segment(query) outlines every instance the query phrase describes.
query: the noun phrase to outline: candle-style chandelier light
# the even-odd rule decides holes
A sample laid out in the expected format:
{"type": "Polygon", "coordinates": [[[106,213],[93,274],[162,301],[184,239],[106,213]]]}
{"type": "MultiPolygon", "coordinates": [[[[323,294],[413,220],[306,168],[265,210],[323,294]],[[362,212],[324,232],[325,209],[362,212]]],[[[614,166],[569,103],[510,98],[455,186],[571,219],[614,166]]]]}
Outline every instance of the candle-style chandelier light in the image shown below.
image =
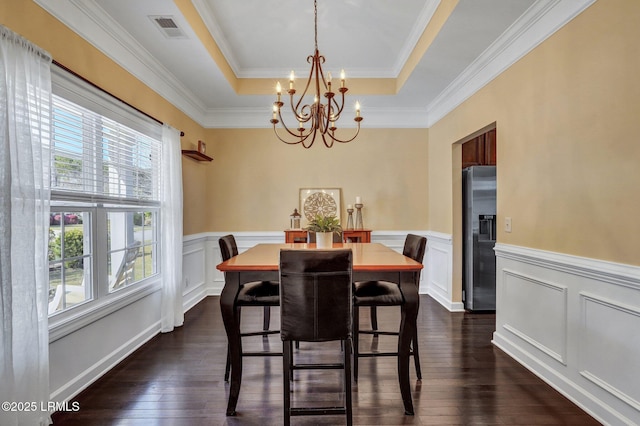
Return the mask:
{"type": "Polygon", "coordinates": [[[354,135],[349,139],[339,139],[336,135],[336,123],[340,117],[345,104],[345,93],[349,90],[345,85],[345,72],[341,70],[339,91],[341,99],[339,104],[336,98],[336,93],[332,91],[332,77],[329,71],[325,77],[322,66],[326,59],[319,54],[317,30],[317,0],[314,1],[315,54],[307,57],[307,62],[311,64],[310,74],[304,90],[297,102],[293,101],[296,91],[294,87],[294,71],[290,75],[288,92],[290,96],[291,108],[294,116],[297,121],[297,128],[293,129],[286,125],[281,113],[281,108],[285,105],[281,100],[282,89],[279,81],[276,87],[277,99],[273,104],[273,113],[271,121],[276,135],[282,142],[289,144],[301,144],[305,148],[311,148],[319,132],[326,147],[332,147],[334,142],[345,143],[353,141],[359,133],[362,119],[360,115],[360,105],[356,101],[354,121],[358,124],[354,135]],[[313,104],[302,104],[307,94],[314,94],[313,104]],[[278,132],[276,125],[282,121],[282,126],[286,133],[283,138],[278,132]],[[321,101],[325,97],[325,104],[321,101]],[[311,92],[315,88],[315,93],[311,92]]]}

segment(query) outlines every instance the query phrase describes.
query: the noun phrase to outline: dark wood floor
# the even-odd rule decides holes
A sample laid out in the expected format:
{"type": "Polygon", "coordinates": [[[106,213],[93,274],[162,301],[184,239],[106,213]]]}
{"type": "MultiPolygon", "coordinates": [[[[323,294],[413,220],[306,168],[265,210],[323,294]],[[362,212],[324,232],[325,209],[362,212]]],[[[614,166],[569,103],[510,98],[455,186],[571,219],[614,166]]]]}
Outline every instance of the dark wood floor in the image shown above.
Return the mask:
{"type": "MultiPolygon", "coordinates": [[[[599,425],[596,421],[490,343],[495,324],[495,314],[450,313],[428,296],[422,296],[418,323],[423,376],[421,383],[415,379],[415,370],[411,368],[415,416],[404,416],[398,385],[395,358],[366,358],[360,360],[360,377],[353,390],[354,425],[599,425]]],[[[56,413],[53,417],[54,425],[282,425],[282,360],[278,357],[245,358],[242,388],[236,417],[225,417],[229,385],[223,381],[226,350],[226,340],[217,297],[208,297],[186,314],[184,326],[171,333],[158,335],[75,398],[81,408],[78,412],[56,413]]],[[[334,371],[296,372],[293,404],[342,402],[340,373],[334,371]]],[[[311,360],[338,358],[340,348],[333,343],[315,347],[302,343],[297,356],[311,360]]],[[[342,416],[296,417],[291,420],[294,425],[333,425],[345,423],[342,416]]],[[[362,336],[362,349],[394,350],[394,337],[362,336]]],[[[264,340],[260,337],[245,339],[245,348],[258,349],[265,348],[282,349],[278,334],[264,340]]],[[[243,330],[259,328],[262,315],[260,309],[243,309],[243,330]]],[[[386,307],[379,312],[379,323],[397,326],[398,310],[386,307]]],[[[280,321],[276,307],[272,315],[273,325],[280,321]]],[[[366,310],[361,316],[363,325],[369,325],[366,310]]]]}

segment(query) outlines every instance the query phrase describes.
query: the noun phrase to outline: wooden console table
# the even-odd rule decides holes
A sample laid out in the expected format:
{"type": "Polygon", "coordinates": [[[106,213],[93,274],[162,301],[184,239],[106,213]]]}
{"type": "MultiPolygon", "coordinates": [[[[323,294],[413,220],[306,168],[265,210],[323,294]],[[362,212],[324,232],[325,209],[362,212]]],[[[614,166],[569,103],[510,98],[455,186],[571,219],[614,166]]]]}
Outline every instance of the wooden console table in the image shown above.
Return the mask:
{"type": "Polygon", "coordinates": [[[367,229],[350,229],[348,230],[343,230],[344,242],[363,243],[371,243],[371,230],[367,229]]]}
{"type": "Polygon", "coordinates": [[[307,231],[303,229],[288,229],[284,231],[285,233],[285,243],[289,244],[290,243],[307,243],[307,231]]]}
{"type": "MultiPolygon", "coordinates": [[[[365,243],[371,243],[371,230],[367,229],[350,229],[348,230],[343,230],[343,234],[344,242],[365,243]]],[[[303,229],[288,229],[284,230],[285,236],[285,243],[299,243],[307,241],[307,231],[303,229]]]]}

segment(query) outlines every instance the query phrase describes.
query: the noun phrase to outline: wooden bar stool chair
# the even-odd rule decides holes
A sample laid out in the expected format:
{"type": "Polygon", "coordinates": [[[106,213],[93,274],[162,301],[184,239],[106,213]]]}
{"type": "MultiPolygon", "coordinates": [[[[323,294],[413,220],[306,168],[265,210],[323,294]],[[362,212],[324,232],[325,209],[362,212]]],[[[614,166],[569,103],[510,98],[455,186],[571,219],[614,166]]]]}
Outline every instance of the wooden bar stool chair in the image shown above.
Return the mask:
{"type": "Polygon", "coordinates": [[[351,250],[338,249],[334,250],[280,250],[280,332],[283,343],[284,425],[290,425],[290,416],[340,415],[345,413],[348,426],[352,424],[351,369],[350,359],[351,355],[352,265],[353,260],[351,250]],[[314,407],[291,407],[291,392],[292,374],[294,370],[317,370],[319,369],[340,369],[345,371],[343,376],[345,398],[343,406],[314,407]],[[340,340],[342,344],[343,362],[334,364],[295,364],[292,342],[323,342],[340,340]]]}
{"type": "MultiPolygon", "coordinates": [[[[398,331],[378,331],[377,320],[375,313],[378,306],[402,306],[405,302],[400,287],[397,283],[382,281],[363,281],[354,283],[353,332],[353,353],[354,357],[353,368],[354,380],[358,380],[358,358],[363,357],[390,356],[397,356],[399,352],[359,352],[359,334],[388,335],[398,335],[398,331]],[[359,330],[359,308],[363,306],[371,307],[372,315],[372,330],[359,330]]],[[[426,246],[426,238],[412,234],[406,236],[403,252],[404,255],[422,263],[426,246]]],[[[418,380],[422,379],[419,357],[417,331],[413,335],[411,354],[414,358],[414,363],[418,380]]],[[[419,286],[420,272],[416,272],[413,277],[414,285],[419,286]]]]}
{"type": "MultiPolygon", "coordinates": [[[[236,314],[240,323],[241,311],[241,306],[248,306],[263,307],[263,329],[259,331],[241,333],[241,337],[256,336],[266,336],[279,333],[279,330],[270,330],[270,307],[279,305],[279,285],[278,281],[257,281],[243,284],[239,292],[236,303],[236,314]]],[[[239,254],[234,236],[230,234],[219,239],[219,244],[222,260],[225,261],[239,254]]],[[[261,352],[244,352],[242,356],[279,356],[281,353],[261,352]]],[[[229,352],[227,349],[227,356],[224,379],[227,383],[229,380],[231,362],[229,352]]]]}

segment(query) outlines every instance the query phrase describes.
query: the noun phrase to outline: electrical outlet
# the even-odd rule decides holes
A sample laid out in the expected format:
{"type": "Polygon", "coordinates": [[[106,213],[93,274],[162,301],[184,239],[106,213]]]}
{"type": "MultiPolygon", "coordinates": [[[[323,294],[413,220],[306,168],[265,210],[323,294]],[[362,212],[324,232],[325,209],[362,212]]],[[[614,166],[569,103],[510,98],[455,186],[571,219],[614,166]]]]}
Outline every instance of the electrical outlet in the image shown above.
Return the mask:
{"type": "Polygon", "coordinates": [[[510,233],[512,230],[512,221],[511,217],[505,217],[505,232],[510,233]]]}

